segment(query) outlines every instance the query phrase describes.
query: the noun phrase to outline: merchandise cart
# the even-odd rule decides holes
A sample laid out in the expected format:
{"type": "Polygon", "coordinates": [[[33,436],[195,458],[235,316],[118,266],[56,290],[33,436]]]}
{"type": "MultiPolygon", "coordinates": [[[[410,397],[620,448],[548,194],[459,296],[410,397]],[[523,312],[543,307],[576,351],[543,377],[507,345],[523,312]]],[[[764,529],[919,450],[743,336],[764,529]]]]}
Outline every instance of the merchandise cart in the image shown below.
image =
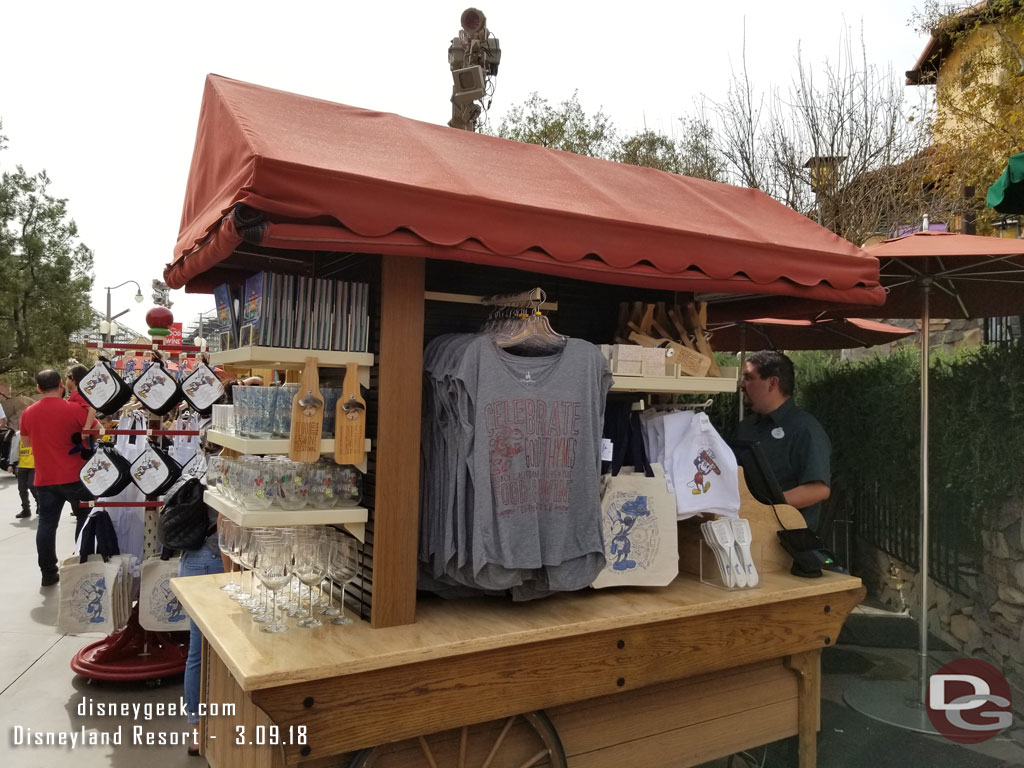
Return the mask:
{"type": "MultiPolygon", "coordinates": [[[[792,507],[765,508],[744,492],[740,514],[750,521],[761,552],[763,579],[758,589],[731,591],[702,583],[697,529],[680,524],[680,576],[667,588],[572,592],[525,605],[486,598],[447,602],[416,595],[420,420],[423,339],[456,328],[479,327],[479,318],[437,296],[437,291],[495,292],[542,280],[560,285],[559,331],[584,338],[609,341],[616,308],[622,300],[673,300],[674,292],[780,293],[799,298],[881,303],[876,264],[853,247],[759,193],[457,132],[210,76],[207,85],[176,259],[164,273],[169,284],[202,291],[268,268],[326,277],[354,272],[373,284],[372,363],[358,361],[368,380],[367,429],[373,448],[366,472],[365,519],[337,522],[362,526],[364,559],[354,598],[364,623],[267,636],[222,597],[220,576],[174,580],[173,588],[204,634],[204,701],[237,705],[233,715],[202,718],[202,747],[211,765],[512,766],[690,765],[790,735],[800,735],[800,766],[814,766],[819,697],[819,657],[865,592],[856,578],[832,574],[814,580],[792,577],[774,530],[803,525],[792,507]]],[[[615,382],[621,391],[735,392],[736,378],[615,382]]],[[[274,354],[255,348],[248,350],[254,367],[273,367],[274,354]]]]}

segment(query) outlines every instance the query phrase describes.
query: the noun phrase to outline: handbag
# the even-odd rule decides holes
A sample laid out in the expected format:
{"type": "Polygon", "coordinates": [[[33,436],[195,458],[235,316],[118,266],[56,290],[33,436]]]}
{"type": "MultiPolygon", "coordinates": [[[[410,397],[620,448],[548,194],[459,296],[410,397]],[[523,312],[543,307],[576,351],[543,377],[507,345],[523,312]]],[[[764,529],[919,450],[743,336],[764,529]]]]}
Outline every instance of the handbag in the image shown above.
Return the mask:
{"type": "Polygon", "coordinates": [[[163,415],[169,412],[182,398],[182,392],[176,380],[161,362],[150,365],[132,384],[132,390],[136,397],[148,410],[157,415],[163,415]]]}
{"type": "Polygon", "coordinates": [[[161,556],[146,559],[141,567],[140,591],[138,604],[139,610],[139,622],[143,629],[151,631],[181,631],[188,628],[187,616],[180,602],[170,588],[169,580],[178,576],[178,560],[169,558],[169,551],[165,549],[161,556]]]}
{"type": "Polygon", "coordinates": [[[603,477],[601,502],[603,535],[606,565],[592,584],[595,588],[618,586],[667,586],[679,573],[675,496],[669,489],[662,465],[648,463],[638,419],[631,419],[633,435],[629,445],[634,471],[624,470],[603,477]]]}
{"type": "Polygon", "coordinates": [[[205,488],[197,478],[191,478],[166,500],[158,521],[157,539],[164,548],[175,550],[192,550],[200,548],[216,526],[210,523],[208,507],[203,498],[205,488]]]}
{"type": "Polygon", "coordinates": [[[142,492],[148,496],[158,496],[168,491],[181,474],[181,467],[160,448],[148,442],[143,451],[131,464],[131,479],[142,492]]]}
{"type": "Polygon", "coordinates": [[[112,414],[122,407],[132,396],[132,390],[113,369],[106,360],[100,360],[86,375],[79,384],[79,392],[89,405],[99,413],[112,414]]]}

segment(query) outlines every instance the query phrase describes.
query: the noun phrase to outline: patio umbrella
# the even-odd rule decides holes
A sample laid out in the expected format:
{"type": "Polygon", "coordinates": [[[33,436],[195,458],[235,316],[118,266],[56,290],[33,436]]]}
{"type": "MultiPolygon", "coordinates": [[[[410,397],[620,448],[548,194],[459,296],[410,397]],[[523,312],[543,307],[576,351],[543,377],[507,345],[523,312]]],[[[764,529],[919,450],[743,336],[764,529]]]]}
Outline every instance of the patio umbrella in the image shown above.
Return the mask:
{"type": "MultiPolygon", "coordinates": [[[[992,317],[1024,312],[1024,241],[950,233],[919,232],[899,238],[890,239],[865,250],[880,260],[881,281],[888,291],[887,302],[878,313],[886,317],[913,317],[921,319],[920,388],[920,514],[921,518],[920,553],[921,584],[919,626],[920,685],[916,702],[900,697],[896,691],[882,698],[875,693],[861,697],[854,688],[847,692],[847,702],[859,711],[897,725],[919,731],[932,732],[925,707],[927,693],[929,532],[928,429],[930,344],[929,329],[931,317],[992,317]],[[883,715],[878,712],[879,705],[885,710],[883,715]]],[[[843,313],[833,307],[829,315],[843,313]]]]}
{"type": "Polygon", "coordinates": [[[712,347],[718,351],[743,352],[748,348],[765,347],[781,350],[802,350],[847,349],[859,347],[869,347],[892,342],[913,334],[917,331],[870,320],[855,318],[834,318],[819,320],[772,318],[760,318],[710,327],[712,347]]]}
{"type": "Polygon", "coordinates": [[[1005,170],[996,181],[989,187],[986,197],[986,204],[998,212],[1006,214],[1019,214],[1024,213],[1024,152],[1010,156],[1005,170]]]}

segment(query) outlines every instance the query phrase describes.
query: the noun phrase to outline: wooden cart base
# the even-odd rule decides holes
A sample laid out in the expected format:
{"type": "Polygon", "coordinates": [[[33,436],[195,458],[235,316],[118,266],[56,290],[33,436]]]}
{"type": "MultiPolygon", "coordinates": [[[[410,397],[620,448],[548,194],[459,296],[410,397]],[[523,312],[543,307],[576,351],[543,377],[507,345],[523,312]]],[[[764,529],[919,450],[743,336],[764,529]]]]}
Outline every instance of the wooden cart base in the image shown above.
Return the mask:
{"type": "MultiPolygon", "coordinates": [[[[820,695],[819,650],[834,640],[847,614],[864,596],[858,579],[830,574],[818,580],[801,580],[786,574],[766,574],[761,588],[735,594],[704,585],[685,574],[665,590],[622,590],[519,606],[484,601],[467,611],[464,603],[431,603],[420,608],[421,620],[411,627],[367,631],[380,638],[380,663],[337,673],[290,683],[265,676],[288,664],[263,655],[262,676],[242,678],[246,691],[214,647],[204,646],[205,702],[237,704],[236,716],[204,719],[205,752],[213,768],[275,768],[286,765],[347,765],[341,757],[366,747],[406,740],[538,709],[546,710],[564,744],[569,766],[591,768],[629,764],[649,767],[691,765],[791,735],[800,734],[800,766],[814,766],[820,695]],[[532,643],[497,626],[476,642],[467,638],[453,649],[450,639],[460,621],[472,621],[475,630],[503,615],[533,628],[524,635],[550,636],[532,643]],[[631,604],[632,615],[620,610],[622,626],[587,632],[571,619],[570,600],[596,619],[631,604]],[[388,664],[388,633],[419,638],[421,645],[388,664]],[[540,625],[539,616],[556,623],[559,604],[567,616],[561,627],[540,625]]],[[[311,645],[315,632],[327,644],[353,629],[292,630],[287,637],[267,638],[240,615],[232,625],[247,632],[260,654],[250,656],[254,671],[261,669],[258,656],[273,647],[299,665],[304,655],[316,669],[311,645]]],[[[208,600],[225,601],[213,587],[226,577],[218,576],[176,581],[188,609],[208,600]]],[[[307,677],[316,673],[296,665],[295,673],[307,677]]],[[[224,606],[221,621],[234,609],[224,606]]]]}

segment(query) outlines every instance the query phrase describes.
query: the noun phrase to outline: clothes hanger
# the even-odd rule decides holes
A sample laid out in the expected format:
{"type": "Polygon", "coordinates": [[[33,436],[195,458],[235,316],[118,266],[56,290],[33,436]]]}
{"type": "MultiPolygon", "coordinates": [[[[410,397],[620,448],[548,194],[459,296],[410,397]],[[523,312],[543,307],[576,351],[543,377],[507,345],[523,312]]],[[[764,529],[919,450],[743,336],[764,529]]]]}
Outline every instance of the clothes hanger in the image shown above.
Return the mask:
{"type": "Polygon", "coordinates": [[[518,328],[503,331],[495,336],[495,342],[500,348],[525,352],[549,353],[561,350],[567,344],[567,337],[554,331],[547,317],[538,309],[547,297],[539,288],[539,295],[527,316],[518,318],[520,324],[518,328]]]}

